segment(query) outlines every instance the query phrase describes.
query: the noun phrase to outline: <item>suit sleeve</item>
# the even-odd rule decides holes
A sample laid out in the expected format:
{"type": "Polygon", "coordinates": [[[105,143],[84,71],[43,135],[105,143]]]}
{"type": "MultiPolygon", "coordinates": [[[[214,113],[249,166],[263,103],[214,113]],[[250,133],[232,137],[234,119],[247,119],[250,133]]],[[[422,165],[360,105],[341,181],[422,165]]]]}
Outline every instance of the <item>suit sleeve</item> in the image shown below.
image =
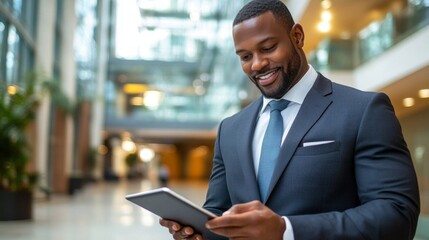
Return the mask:
{"type": "Polygon", "coordinates": [[[287,216],[291,222],[296,239],[381,239],[396,240],[413,239],[420,209],[418,186],[414,169],[410,155],[403,137],[401,128],[389,99],[385,94],[374,94],[364,111],[358,130],[354,153],[355,176],[356,180],[360,205],[354,208],[339,212],[328,212],[318,214],[287,216]]]}
{"type": "Polygon", "coordinates": [[[227,210],[232,206],[230,198],[226,181],[226,174],[225,167],[223,162],[222,155],[220,147],[220,139],[222,127],[222,122],[219,127],[218,134],[215,144],[213,166],[212,171],[210,179],[209,186],[205,202],[203,207],[217,215],[220,215],[227,210]]]}

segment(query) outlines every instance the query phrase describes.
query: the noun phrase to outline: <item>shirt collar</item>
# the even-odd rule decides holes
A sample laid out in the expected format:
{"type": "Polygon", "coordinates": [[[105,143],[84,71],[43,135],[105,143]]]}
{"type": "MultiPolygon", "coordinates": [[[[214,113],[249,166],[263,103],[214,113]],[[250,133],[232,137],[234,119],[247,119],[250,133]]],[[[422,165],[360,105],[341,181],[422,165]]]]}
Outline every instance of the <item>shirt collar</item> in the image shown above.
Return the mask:
{"type": "MultiPolygon", "coordinates": [[[[317,78],[318,74],[314,68],[310,65],[309,64],[309,69],[299,81],[281,98],[285,99],[291,102],[291,103],[302,104],[306,96],[312,87],[317,78]]],[[[263,104],[261,109],[261,113],[265,111],[267,106],[270,101],[271,101],[275,99],[263,97],[263,104]]]]}

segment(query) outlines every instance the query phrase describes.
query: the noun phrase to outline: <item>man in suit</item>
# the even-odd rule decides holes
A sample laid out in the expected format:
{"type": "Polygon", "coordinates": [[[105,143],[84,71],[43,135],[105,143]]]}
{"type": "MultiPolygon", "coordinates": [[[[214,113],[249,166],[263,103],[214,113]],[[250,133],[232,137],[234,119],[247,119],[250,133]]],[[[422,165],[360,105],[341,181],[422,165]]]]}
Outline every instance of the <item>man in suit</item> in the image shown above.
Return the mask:
{"type": "MultiPolygon", "coordinates": [[[[220,216],[207,222],[206,226],[215,233],[233,239],[348,239],[413,239],[420,209],[417,181],[412,161],[392,106],[387,96],[382,93],[364,92],[332,82],[316,71],[308,64],[303,50],[304,32],[300,24],[295,24],[286,6],[279,0],[255,0],[243,7],[237,15],[233,24],[233,35],[236,52],[240,59],[243,70],[263,95],[236,114],[226,119],[220,124],[215,147],[214,164],[204,208],[220,216]],[[264,133],[271,117],[269,102],[284,99],[290,103],[281,113],[283,120],[282,142],[266,192],[261,191],[259,175],[263,165],[268,165],[262,159],[264,133]]],[[[175,239],[202,239],[201,235],[194,233],[192,227],[161,219],[160,223],[169,229],[175,239]]]]}

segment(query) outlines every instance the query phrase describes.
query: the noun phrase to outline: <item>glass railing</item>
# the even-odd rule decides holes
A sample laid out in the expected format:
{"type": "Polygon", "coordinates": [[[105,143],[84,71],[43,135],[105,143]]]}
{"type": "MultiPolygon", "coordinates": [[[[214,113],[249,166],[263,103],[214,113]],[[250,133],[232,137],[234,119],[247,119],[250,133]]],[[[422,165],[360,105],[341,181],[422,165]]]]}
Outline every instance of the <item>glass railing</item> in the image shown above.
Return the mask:
{"type": "MultiPolygon", "coordinates": [[[[162,21],[168,18],[177,24],[182,30],[169,30],[169,36],[176,35],[175,40],[162,41],[145,37],[146,41],[152,41],[160,49],[150,48],[150,44],[144,44],[139,40],[139,46],[147,49],[143,52],[148,57],[136,59],[115,55],[110,59],[110,80],[106,82],[105,94],[106,98],[106,124],[107,128],[116,126],[142,128],[212,129],[224,118],[239,110],[244,100],[251,94],[242,87],[247,84],[247,79],[241,71],[240,63],[235,53],[234,46],[230,35],[232,30],[232,20],[236,13],[248,0],[235,0],[209,1],[201,1],[202,6],[206,4],[220,7],[216,11],[210,10],[219,14],[217,18],[204,18],[204,10],[201,14],[202,19],[196,28],[183,29],[185,22],[192,22],[188,16],[183,16],[184,9],[190,1],[182,1],[165,12],[157,12],[158,16],[143,17],[147,24],[152,24],[152,20],[162,21]],[[129,83],[138,83],[141,90],[133,93],[125,91],[123,86],[126,81],[121,79],[124,72],[132,73],[134,78],[129,83]],[[196,38],[201,47],[197,47],[193,44],[196,38]],[[153,91],[158,97],[148,94],[153,91]],[[144,75],[142,80],[136,79],[144,75]],[[192,55],[185,52],[192,51],[192,55]]],[[[129,45],[123,46],[127,51],[131,49],[132,54],[137,53],[129,45]]],[[[117,22],[117,29],[125,28],[117,22]]],[[[121,47],[117,41],[116,51],[121,47]]],[[[154,4],[152,11],[157,10],[154,4]]],[[[166,27],[173,27],[166,24],[166,27]]]]}
{"type": "Polygon", "coordinates": [[[315,51],[309,54],[309,60],[311,64],[322,71],[327,70],[351,70],[371,60],[387,51],[393,46],[421,29],[429,24],[429,0],[410,0],[407,8],[395,13],[391,12],[387,13],[382,20],[373,22],[368,25],[360,31],[354,39],[337,39],[327,38],[320,43],[315,51]]]}

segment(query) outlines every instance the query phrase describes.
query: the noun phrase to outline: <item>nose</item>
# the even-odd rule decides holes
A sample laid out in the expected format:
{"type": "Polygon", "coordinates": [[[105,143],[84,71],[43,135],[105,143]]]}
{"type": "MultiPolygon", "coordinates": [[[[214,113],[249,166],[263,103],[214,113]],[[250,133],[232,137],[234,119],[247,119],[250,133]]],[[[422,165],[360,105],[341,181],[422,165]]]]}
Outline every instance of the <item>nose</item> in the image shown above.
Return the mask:
{"type": "Polygon", "coordinates": [[[253,60],[251,67],[251,70],[254,71],[259,71],[268,65],[268,61],[264,56],[258,55],[254,55],[253,60]]]}

